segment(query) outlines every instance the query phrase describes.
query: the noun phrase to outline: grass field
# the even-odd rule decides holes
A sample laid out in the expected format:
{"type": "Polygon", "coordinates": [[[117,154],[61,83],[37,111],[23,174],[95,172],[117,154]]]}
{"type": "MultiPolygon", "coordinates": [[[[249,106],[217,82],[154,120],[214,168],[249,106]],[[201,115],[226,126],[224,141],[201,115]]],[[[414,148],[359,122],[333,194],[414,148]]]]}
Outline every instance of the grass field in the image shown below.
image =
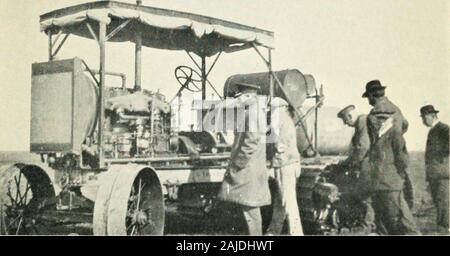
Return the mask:
{"type": "MultiPolygon", "coordinates": [[[[416,218],[417,224],[424,235],[432,235],[437,234],[434,222],[435,216],[435,210],[432,205],[430,196],[426,190],[427,185],[425,181],[424,164],[424,156],[423,152],[412,152],[410,155],[410,175],[415,191],[415,201],[414,214],[416,218]]],[[[27,163],[40,162],[40,159],[38,155],[31,154],[27,152],[0,152],[0,166],[21,162],[27,163]]],[[[192,230],[197,230],[199,224],[191,224],[194,222],[187,220],[182,223],[178,223],[177,228],[171,229],[166,233],[173,234],[192,234],[192,230]],[[180,231],[179,229],[180,225],[184,227],[180,231]],[[187,227],[190,225],[194,225],[197,227],[187,227]]],[[[202,231],[199,230],[200,233],[205,234],[217,234],[222,232],[202,230],[202,231]]],[[[193,234],[199,234],[194,232],[193,234]]]]}

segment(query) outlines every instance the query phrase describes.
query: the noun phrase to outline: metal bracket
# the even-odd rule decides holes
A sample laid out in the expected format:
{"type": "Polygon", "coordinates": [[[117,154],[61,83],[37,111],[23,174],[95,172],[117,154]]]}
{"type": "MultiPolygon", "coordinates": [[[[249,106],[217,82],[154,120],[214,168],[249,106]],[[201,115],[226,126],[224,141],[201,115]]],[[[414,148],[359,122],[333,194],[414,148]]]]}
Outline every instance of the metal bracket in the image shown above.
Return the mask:
{"type": "MultiPolygon", "coordinates": [[[[52,53],[52,58],[56,56],[64,44],[66,40],[67,40],[70,35],[71,34],[66,34],[62,40],[61,42],[56,49],[54,53],[52,53]]],[[[56,43],[56,40],[55,41],[56,43]]]]}
{"type": "Polygon", "coordinates": [[[208,77],[213,68],[220,57],[222,53],[222,51],[220,51],[216,58],[214,60],[211,66],[206,74],[206,77],[208,77]]]}
{"type": "Polygon", "coordinates": [[[94,39],[99,43],[100,46],[100,42],[96,34],[92,28],[92,27],[89,23],[85,23],[87,27],[93,38],[94,39]]]}
{"type": "Polygon", "coordinates": [[[108,41],[115,35],[128,25],[131,21],[131,19],[130,19],[128,20],[127,20],[113,30],[110,34],[106,36],[105,40],[108,41]]]}

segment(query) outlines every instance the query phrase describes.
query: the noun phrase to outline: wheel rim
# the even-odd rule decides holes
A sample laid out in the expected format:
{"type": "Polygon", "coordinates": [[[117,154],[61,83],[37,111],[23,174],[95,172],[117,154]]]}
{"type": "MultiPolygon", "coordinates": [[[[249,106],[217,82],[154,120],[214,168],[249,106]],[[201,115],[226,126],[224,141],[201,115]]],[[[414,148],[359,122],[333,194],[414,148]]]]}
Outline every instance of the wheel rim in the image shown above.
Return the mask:
{"type": "Polygon", "coordinates": [[[1,172],[0,173],[0,233],[9,235],[40,234],[39,227],[40,223],[39,216],[39,212],[45,208],[45,200],[55,194],[52,186],[50,180],[43,170],[36,166],[18,164],[1,172]]]}
{"type": "Polygon", "coordinates": [[[107,210],[104,217],[107,235],[162,235],[164,228],[164,202],[161,185],[155,172],[148,168],[130,165],[131,166],[122,167],[120,171],[115,173],[116,177],[109,198],[105,207],[107,210]]]}

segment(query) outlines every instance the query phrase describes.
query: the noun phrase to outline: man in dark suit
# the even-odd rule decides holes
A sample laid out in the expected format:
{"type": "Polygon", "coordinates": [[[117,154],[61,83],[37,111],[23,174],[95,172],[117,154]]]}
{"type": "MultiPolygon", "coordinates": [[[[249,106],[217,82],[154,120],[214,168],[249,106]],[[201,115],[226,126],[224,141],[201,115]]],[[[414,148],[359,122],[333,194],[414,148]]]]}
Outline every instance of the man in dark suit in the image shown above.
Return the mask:
{"type": "Polygon", "coordinates": [[[426,174],[426,178],[428,182],[432,198],[437,209],[437,225],[439,229],[448,234],[449,230],[449,126],[446,124],[439,121],[437,114],[439,111],[435,109],[432,105],[426,105],[421,108],[420,111],[423,123],[430,128],[428,135],[425,154],[426,174]]]}
{"type": "Polygon", "coordinates": [[[368,125],[374,125],[379,128],[375,129],[371,127],[375,135],[369,152],[369,160],[371,165],[370,178],[370,185],[372,192],[372,198],[378,232],[382,234],[395,235],[415,235],[419,233],[416,227],[415,222],[410,209],[407,204],[403,195],[405,183],[405,174],[408,167],[409,160],[405,148],[405,141],[401,132],[394,124],[394,112],[372,112],[375,124],[371,123],[368,125]]]}

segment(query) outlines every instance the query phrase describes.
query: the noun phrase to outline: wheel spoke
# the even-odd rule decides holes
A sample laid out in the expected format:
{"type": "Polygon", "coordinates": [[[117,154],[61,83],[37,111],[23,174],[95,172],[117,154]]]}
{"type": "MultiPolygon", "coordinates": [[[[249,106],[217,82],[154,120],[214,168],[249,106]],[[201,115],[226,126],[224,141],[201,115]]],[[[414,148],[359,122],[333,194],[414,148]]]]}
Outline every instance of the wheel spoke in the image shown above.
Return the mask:
{"type": "Polygon", "coordinates": [[[15,205],[15,201],[11,193],[10,185],[11,186],[10,182],[9,181],[9,184],[7,186],[7,195],[9,198],[11,202],[11,206],[14,206],[15,205]]]}
{"type": "Polygon", "coordinates": [[[136,211],[139,211],[141,198],[141,193],[143,189],[146,185],[145,182],[141,187],[141,181],[142,181],[140,178],[139,183],[139,188],[138,195],[137,204],[136,211]]]}
{"type": "Polygon", "coordinates": [[[19,181],[17,180],[17,176],[14,176],[14,178],[16,186],[15,202],[17,203],[17,202],[19,198],[17,197],[20,197],[20,181],[21,173],[20,171],[19,177],[19,181]]]}
{"type": "Polygon", "coordinates": [[[16,235],[20,234],[19,233],[20,228],[23,220],[23,216],[21,216],[18,226],[16,231],[16,235]]]}
{"type": "Polygon", "coordinates": [[[9,222],[6,228],[7,229],[8,229],[13,226],[11,225],[14,224],[18,219],[22,217],[21,215],[20,215],[16,217],[11,221],[9,222]]]}
{"type": "Polygon", "coordinates": [[[137,198],[136,209],[134,210],[138,211],[139,210],[140,198],[141,193],[142,179],[139,179],[139,185],[137,198]]]}
{"type": "Polygon", "coordinates": [[[127,233],[134,225],[135,227],[135,223],[130,223],[132,224],[128,225],[127,229],[127,233]]]}
{"type": "Polygon", "coordinates": [[[190,83],[198,90],[200,90],[200,88],[193,82],[190,83]]]}
{"type": "MultiPolygon", "coordinates": [[[[23,204],[25,205],[27,204],[27,200],[29,189],[30,191],[31,186],[28,182],[27,180],[26,187],[26,188],[23,198],[24,199],[23,204]]],[[[22,199],[20,203],[22,204],[22,199]]]]}

